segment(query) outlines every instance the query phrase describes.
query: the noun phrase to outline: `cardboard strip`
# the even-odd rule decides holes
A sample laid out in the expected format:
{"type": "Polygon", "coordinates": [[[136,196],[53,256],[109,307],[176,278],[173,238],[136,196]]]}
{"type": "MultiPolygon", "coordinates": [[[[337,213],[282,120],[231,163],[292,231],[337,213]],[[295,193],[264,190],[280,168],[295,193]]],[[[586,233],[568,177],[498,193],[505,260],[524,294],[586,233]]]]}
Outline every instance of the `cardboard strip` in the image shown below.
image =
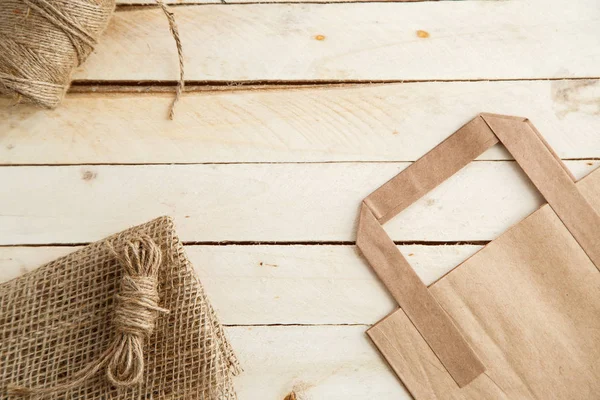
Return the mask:
{"type": "Polygon", "coordinates": [[[441,307],[386,233],[367,205],[363,204],[360,215],[357,241],[357,245],[365,257],[401,307],[445,367],[460,387],[465,386],[482,373],[485,368],[446,313],[441,307]]]}
{"type": "Polygon", "coordinates": [[[492,146],[498,143],[498,139],[482,118],[477,117],[465,125],[433,149],[371,194],[364,200],[378,220],[383,224],[434,188],[453,175],[492,146]]]}
{"type": "Polygon", "coordinates": [[[600,269],[600,246],[596,245],[600,239],[600,217],[577,188],[571,174],[567,173],[562,161],[556,159],[545,143],[540,138],[530,122],[526,119],[516,120],[497,115],[483,114],[482,117],[521,167],[591,260],[596,267],[600,269]]]}
{"type": "Polygon", "coordinates": [[[498,141],[502,142],[547,201],[596,266],[600,266],[600,248],[594,249],[593,240],[599,236],[600,218],[577,189],[572,175],[532,125],[525,118],[482,114],[463,126],[446,140],[367,197],[361,207],[357,238],[357,246],[411,321],[459,387],[463,387],[485,371],[485,367],[466,341],[456,326],[431,294],[386,233],[381,224],[387,221],[465,166],[498,141]]]}
{"type": "MultiPolygon", "coordinates": [[[[560,157],[548,143],[545,139],[533,124],[527,119],[525,119],[531,130],[536,134],[538,138],[552,155],[554,158],[568,175],[572,181],[576,183],[577,180],[570,170],[564,164],[560,157]]],[[[490,117],[497,116],[499,115],[493,114],[485,113],[480,116],[485,117],[490,117]]]]}

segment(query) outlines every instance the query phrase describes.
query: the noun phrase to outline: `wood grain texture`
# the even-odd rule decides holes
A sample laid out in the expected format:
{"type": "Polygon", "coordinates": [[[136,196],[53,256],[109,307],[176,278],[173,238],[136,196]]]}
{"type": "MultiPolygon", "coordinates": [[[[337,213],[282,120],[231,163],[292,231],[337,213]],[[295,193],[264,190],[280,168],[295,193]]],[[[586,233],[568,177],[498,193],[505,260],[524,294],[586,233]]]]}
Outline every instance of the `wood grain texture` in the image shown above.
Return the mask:
{"type": "MultiPolygon", "coordinates": [[[[205,288],[223,323],[229,325],[274,324],[371,324],[390,314],[397,306],[353,245],[285,246],[205,246],[189,245],[186,250],[205,288]]],[[[407,245],[398,247],[424,282],[432,283],[478,250],[482,246],[466,245],[436,246],[425,245],[407,245]]],[[[77,249],[73,247],[0,247],[0,282],[11,279],[77,249]]]]}
{"type": "Polygon", "coordinates": [[[235,381],[236,387],[240,399],[250,399],[281,400],[294,391],[298,400],[363,400],[367,399],[388,400],[407,400],[411,399],[399,380],[394,375],[366,336],[364,326],[321,326],[319,327],[242,327],[228,328],[227,332],[245,370],[235,381]]]}
{"type": "MultiPolygon", "coordinates": [[[[174,216],[181,239],[188,242],[247,241],[301,242],[350,241],[355,239],[357,211],[362,198],[406,167],[408,163],[250,164],[151,166],[68,166],[46,167],[0,167],[0,244],[33,244],[89,242],[100,239],[116,231],[165,214],[174,216]]],[[[514,162],[498,161],[481,161],[472,163],[386,225],[390,237],[397,241],[463,241],[492,239],[533,211],[542,203],[541,197],[514,162]]],[[[597,161],[572,161],[566,163],[577,177],[582,177],[596,167],[597,161]]]]}
{"type": "MultiPolygon", "coordinates": [[[[574,80],[570,81],[541,81],[426,83],[293,88],[263,88],[255,90],[220,89],[187,94],[179,105],[175,122],[165,118],[172,95],[151,92],[157,88],[148,87],[151,93],[71,93],[59,110],[41,110],[28,106],[8,107],[9,102],[0,100],[0,164],[138,163],[271,162],[360,161],[414,161],[480,112],[486,111],[529,117],[562,158],[591,158],[600,155],[600,80],[574,80]]],[[[511,157],[501,148],[493,148],[479,159],[506,159],[511,157]]]]}
{"type": "MultiPolygon", "coordinates": [[[[600,11],[595,0],[582,0],[563,4],[559,7],[548,7],[546,2],[536,0],[499,2],[479,1],[449,2],[318,4],[209,5],[178,7],[175,11],[186,56],[186,79],[199,81],[308,80],[415,80],[545,78],[568,77],[597,77],[600,55],[597,51],[600,41],[600,11]]],[[[176,80],[178,76],[176,49],[163,14],[158,8],[135,7],[117,12],[109,28],[88,61],[76,71],[74,78],[80,80],[176,80]]]]}

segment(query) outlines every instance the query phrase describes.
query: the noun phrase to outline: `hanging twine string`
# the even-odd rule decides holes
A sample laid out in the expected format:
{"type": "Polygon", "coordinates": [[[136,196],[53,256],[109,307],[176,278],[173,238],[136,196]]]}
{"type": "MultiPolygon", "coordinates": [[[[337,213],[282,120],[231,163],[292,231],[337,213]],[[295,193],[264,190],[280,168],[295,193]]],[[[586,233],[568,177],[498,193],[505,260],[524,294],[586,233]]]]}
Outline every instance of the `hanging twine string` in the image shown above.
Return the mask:
{"type": "Polygon", "coordinates": [[[179,69],[180,74],[175,96],[170,107],[169,115],[169,119],[173,120],[174,118],[175,107],[179,100],[185,88],[184,71],[184,59],[183,50],[177,25],[173,14],[167,7],[162,0],[156,0],[166,16],[168,20],[171,33],[175,41],[178,53],[179,69]]]}
{"type": "MultiPolygon", "coordinates": [[[[62,101],[70,85],[72,72],[77,66],[81,65],[93,50],[99,37],[106,27],[115,7],[115,0],[0,0],[0,92],[15,95],[18,102],[23,98],[39,106],[47,108],[56,108],[62,101]]],[[[180,37],[173,13],[167,7],[162,0],[155,0],[166,16],[177,48],[180,73],[175,98],[170,107],[169,118],[173,119],[175,106],[183,93],[184,87],[183,53],[180,37]]]]}
{"type": "Polygon", "coordinates": [[[36,387],[8,386],[9,395],[26,396],[45,396],[64,393],[66,391],[80,386],[102,369],[106,368],[106,378],[114,387],[128,387],[141,382],[144,370],[144,340],[152,335],[155,325],[155,321],[159,313],[168,313],[168,310],[158,306],[157,277],[162,257],[160,249],[150,237],[142,236],[136,240],[126,242],[119,253],[111,245],[109,249],[120,262],[124,270],[119,290],[115,297],[115,305],[112,323],[116,333],[114,338],[106,350],[94,361],[66,380],[51,387],[36,387]]]}

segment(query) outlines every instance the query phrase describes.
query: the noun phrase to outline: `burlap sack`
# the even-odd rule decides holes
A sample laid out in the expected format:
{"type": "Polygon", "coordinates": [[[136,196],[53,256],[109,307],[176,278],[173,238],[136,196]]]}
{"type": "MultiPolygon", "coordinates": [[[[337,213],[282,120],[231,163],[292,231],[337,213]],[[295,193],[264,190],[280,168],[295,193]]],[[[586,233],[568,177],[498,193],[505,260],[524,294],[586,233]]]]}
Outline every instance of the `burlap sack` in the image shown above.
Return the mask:
{"type": "Polygon", "coordinates": [[[362,206],[357,241],[360,250],[402,307],[371,328],[367,333],[414,397],[420,399],[600,399],[600,220],[600,170],[577,182],[531,124],[522,118],[483,114],[466,125],[433,150],[365,199],[362,206]],[[428,288],[424,285],[384,231],[381,225],[499,141],[505,145],[548,203],[517,224],[428,288]]]}
{"type": "Polygon", "coordinates": [[[236,399],[231,376],[238,371],[238,362],[176,234],[170,217],[162,217],[90,245],[0,286],[0,398],[20,398],[38,394],[40,398],[59,399],[236,399]]]}

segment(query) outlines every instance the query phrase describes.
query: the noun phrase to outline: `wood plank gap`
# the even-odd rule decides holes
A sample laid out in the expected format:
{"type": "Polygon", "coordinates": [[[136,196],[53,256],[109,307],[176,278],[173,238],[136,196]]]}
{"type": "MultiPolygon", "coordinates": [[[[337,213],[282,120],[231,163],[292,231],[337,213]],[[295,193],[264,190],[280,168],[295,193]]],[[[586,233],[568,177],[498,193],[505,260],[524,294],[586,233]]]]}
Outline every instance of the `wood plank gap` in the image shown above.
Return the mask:
{"type": "MultiPolygon", "coordinates": [[[[348,160],[333,160],[331,161],[257,161],[223,162],[158,162],[136,163],[65,163],[51,164],[21,163],[17,164],[13,163],[0,163],[0,167],[64,167],[87,166],[126,166],[124,167],[159,166],[170,165],[174,166],[183,165],[187,166],[200,165],[296,165],[329,164],[393,164],[398,163],[415,162],[412,160],[362,160],[358,161],[348,160]]],[[[505,159],[480,159],[472,162],[496,162],[513,163],[515,160],[505,159]]],[[[569,161],[573,160],[582,161],[594,161],[594,158],[587,158],[577,159],[563,158],[562,161],[569,161]]]]}
{"type": "MultiPolygon", "coordinates": [[[[183,246],[356,246],[356,241],[182,241],[183,246]]],[[[459,246],[470,245],[483,246],[491,242],[486,240],[475,240],[473,241],[394,241],[395,245],[404,246],[418,245],[421,246],[459,246]]],[[[70,243],[50,243],[18,244],[1,244],[0,248],[30,247],[30,248],[53,247],[79,247],[89,245],[91,242],[72,242],[70,243]]]]}
{"type": "Polygon", "coordinates": [[[309,327],[338,326],[360,326],[369,327],[373,324],[359,323],[313,323],[315,324],[307,323],[275,323],[271,324],[222,324],[223,326],[228,327],[309,327]]]}
{"type": "MultiPolygon", "coordinates": [[[[217,165],[301,165],[324,164],[380,164],[411,163],[415,160],[407,160],[400,159],[396,160],[362,160],[358,161],[348,160],[318,161],[275,161],[255,162],[251,161],[245,162],[161,162],[135,163],[70,163],[48,164],[22,163],[15,164],[11,163],[0,163],[0,168],[21,167],[65,167],[88,166],[120,166],[131,167],[154,166],[170,166],[217,165]]],[[[472,161],[476,163],[514,163],[515,161],[511,159],[477,159],[472,161]]],[[[562,161],[587,161],[589,162],[600,161],[600,157],[572,158],[561,158],[562,161]]]]}
{"type": "MultiPolygon", "coordinates": [[[[221,4],[226,5],[261,5],[284,4],[349,4],[392,3],[433,3],[451,1],[458,1],[456,0],[360,0],[354,1],[350,0],[330,1],[317,1],[313,0],[305,1],[288,1],[284,0],[280,1],[275,0],[269,1],[250,1],[246,2],[242,1],[232,1],[220,0],[220,3],[212,2],[197,2],[176,3],[164,2],[170,7],[204,6],[205,5],[217,5],[221,4]]],[[[141,9],[156,8],[157,6],[155,2],[146,2],[148,3],[124,4],[117,4],[116,11],[140,10],[141,9]]],[[[481,1],[479,0],[460,0],[463,1],[481,1]]],[[[486,0],[489,1],[507,1],[505,0],[486,0]]]]}
{"type": "MultiPolygon", "coordinates": [[[[186,80],[185,93],[205,92],[252,91],[263,91],[326,88],[346,88],[354,86],[360,86],[394,84],[448,83],[497,82],[527,82],[550,81],[569,81],[600,80],[600,76],[576,77],[562,77],[514,78],[480,79],[417,79],[395,80],[263,80],[229,81],[220,80],[208,81],[186,80]]],[[[169,93],[174,92],[178,81],[150,80],[137,81],[123,80],[76,80],[71,83],[69,93],[169,93]]]]}

